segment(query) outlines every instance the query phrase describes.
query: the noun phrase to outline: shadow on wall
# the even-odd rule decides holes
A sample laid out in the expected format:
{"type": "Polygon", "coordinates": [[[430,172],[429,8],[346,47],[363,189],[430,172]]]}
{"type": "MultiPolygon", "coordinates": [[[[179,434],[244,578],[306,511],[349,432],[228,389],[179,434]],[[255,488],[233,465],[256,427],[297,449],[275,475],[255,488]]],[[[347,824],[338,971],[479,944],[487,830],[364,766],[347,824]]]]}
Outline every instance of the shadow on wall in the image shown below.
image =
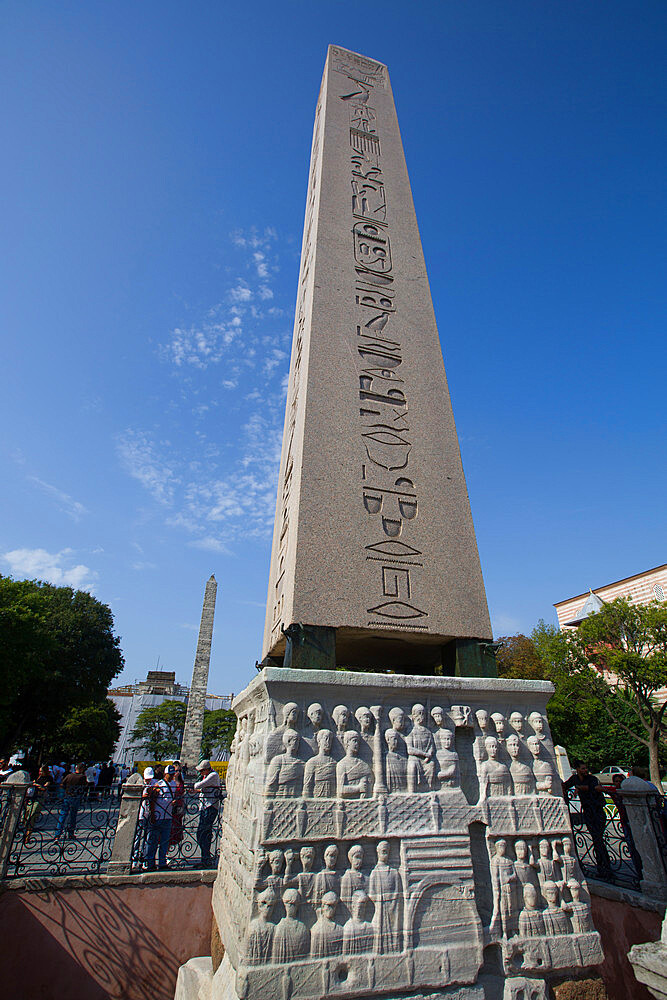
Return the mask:
{"type": "Polygon", "coordinates": [[[146,885],[21,893],[9,891],[0,900],[0,924],[3,928],[3,991],[14,1000],[133,1000],[173,1000],[178,967],[190,958],[210,952],[211,886],[150,886],[146,885]]]}

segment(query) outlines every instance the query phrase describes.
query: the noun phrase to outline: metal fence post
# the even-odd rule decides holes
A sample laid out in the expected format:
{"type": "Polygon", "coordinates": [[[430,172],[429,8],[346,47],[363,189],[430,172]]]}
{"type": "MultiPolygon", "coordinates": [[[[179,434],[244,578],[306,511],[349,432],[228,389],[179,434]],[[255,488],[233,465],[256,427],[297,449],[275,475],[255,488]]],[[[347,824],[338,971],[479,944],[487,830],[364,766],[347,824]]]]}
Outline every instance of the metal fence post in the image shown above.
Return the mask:
{"type": "Polygon", "coordinates": [[[1,786],[3,796],[7,796],[7,801],[3,804],[2,817],[2,825],[0,831],[0,878],[6,877],[10,859],[10,854],[23,808],[27,792],[31,779],[28,772],[22,770],[12,773],[1,786]]]}
{"type": "Polygon", "coordinates": [[[123,783],[116,830],[111,857],[107,870],[108,875],[130,874],[132,866],[132,854],[135,838],[144,784],[142,776],[137,773],[130,776],[127,782],[123,783]]]}
{"type": "MultiPolygon", "coordinates": [[[[623,782],[621,788],[622,799],[626,810],[636,849],[642,860],[641,891],[648,896],[663,901],[667,900],[667,880],[662,853],[654,828],[647,799],[647,783],[637,777],[629,777],[623,782]]],[[[648,792],[652,792],[649,785],[648,792]]]]}

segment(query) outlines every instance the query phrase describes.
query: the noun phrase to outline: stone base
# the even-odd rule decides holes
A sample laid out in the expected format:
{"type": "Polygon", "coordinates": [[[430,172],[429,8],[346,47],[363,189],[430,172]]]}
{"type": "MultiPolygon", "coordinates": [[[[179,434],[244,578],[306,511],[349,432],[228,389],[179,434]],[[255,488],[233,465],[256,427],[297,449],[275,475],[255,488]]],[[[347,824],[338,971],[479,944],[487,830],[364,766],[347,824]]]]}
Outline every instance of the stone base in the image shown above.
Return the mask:
{"type": "Polygon", "coordinates": [[[658,1000],[667,1000],[667,946],[661,941],[632,946],[628,958],[632,966],[636,979],[645,985],[658,1000]]]}
{"type": "Polygon", "coordinates": [[[213,975],[212,961],[210,957],[198,957],[190,960],[184,965],[179,968],[175,993],[175,1000],[210,1000],[213,975]]]}

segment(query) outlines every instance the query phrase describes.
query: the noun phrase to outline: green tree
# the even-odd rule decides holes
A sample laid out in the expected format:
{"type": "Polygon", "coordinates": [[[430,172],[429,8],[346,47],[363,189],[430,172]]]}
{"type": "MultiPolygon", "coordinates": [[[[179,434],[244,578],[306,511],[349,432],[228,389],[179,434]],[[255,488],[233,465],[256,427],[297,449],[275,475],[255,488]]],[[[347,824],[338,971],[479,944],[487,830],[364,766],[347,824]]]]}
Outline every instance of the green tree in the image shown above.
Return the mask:
{"type": "Polygon", "coordinates": [[[204,715],[201,753],[203,758],[210,758],[212,752],[219,748],[225,751],[229,751],[236,726],[236,716],[234,712],[224,709],[206,710],[204,715]]]}
{"type": "Polygon", "coordinates": [[[121,733],[120,714],[111,700],[106,698],[100,702],[73,708],[65,718],[58,730],[44,748],[44,753],[52,758],[58,757],[70,761],[109,760],[115,745],[121,733]]]}
{"type": "Polygon", "coordinates": [[[3,694],[0,704],[0,750],[6,753],[20,748],[38,750],[60,726],[71,709],[103,700],[110,682],[122,670],[123,662],[119,638],[113,634],[113,617],[110,608],[88,593],[35,581],[18,581],[0,575],[0,684],[3,694]]]}
{"type": "Polygon", "coordinates": [[[130,737],[136,747],[147,753],[152,760],[163,760],[176,757],[180,748],[185,721],[186,707],[184,702],[176,700],[165,700],[159,705],[143,709],[138,716],[130,737]]]}

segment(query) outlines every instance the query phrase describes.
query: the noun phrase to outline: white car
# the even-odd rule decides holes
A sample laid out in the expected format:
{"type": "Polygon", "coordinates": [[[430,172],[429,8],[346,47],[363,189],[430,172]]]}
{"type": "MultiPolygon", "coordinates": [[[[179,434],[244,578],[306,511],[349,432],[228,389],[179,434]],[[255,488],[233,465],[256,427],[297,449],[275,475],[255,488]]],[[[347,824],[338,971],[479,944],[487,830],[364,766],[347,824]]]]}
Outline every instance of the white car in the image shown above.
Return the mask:
{"type": "Polygon", "coordinates": [[[629,772],[625,769],[624,769],[619,766],[613,765],[607,767],[595,775],[602,784],[612,784],[613,775],[617,774],[621,774],[624,778],[628,776],[629,772]]]}

